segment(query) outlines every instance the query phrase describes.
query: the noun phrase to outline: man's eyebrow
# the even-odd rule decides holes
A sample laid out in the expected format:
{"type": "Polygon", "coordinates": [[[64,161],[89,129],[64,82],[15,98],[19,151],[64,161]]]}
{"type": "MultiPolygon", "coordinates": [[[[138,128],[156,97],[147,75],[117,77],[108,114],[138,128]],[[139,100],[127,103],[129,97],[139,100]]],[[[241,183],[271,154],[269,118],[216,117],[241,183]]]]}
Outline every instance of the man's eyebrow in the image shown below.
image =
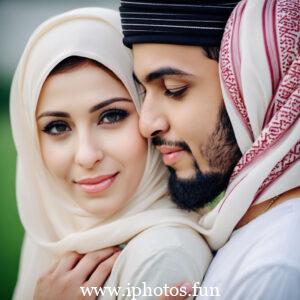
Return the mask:
{"type": "Polygon", "coordinates": [[[190,76],[193,74],[190,74],[179,69],[168,67],[163,67],[148,74],[145,78],[145,82],[148,83],[161,78],[161,77],[168,76],[180,75],[181,76],[190,76]]]}
{"type": "Polygon", "coordinates": [[[65,112],[55,111],[47,111],[42,113],[38,116],[37,120],[38,119],[39,119],[43,117],[57,117],[70,118],[70,114],[65,112]]]}
{"type": "Polygon", "coordinates": [[[103,101],[100,103],[96,105],[89,109],[89,113],[92,113],[98,110],[103,108],[104,107],[116,102],[120,102],[124,101],[127,102],[131,102],[133,101],[127,98],[119,97],[116,97],[103,101]]]}

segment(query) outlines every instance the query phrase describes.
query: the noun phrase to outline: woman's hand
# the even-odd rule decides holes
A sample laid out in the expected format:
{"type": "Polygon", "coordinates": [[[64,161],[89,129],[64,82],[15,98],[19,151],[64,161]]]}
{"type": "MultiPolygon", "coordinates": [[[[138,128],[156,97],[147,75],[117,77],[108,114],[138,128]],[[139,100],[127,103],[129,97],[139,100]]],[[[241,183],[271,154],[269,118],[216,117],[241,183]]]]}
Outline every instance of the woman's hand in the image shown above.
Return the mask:
{"type": "Polygon", "coordinates": [[[112,269],[114,263],[120,253],[120,249],[115,247],[114,247],[88,253],[83,255],[75,252],[71,252],[66,254],[47,271],[47,273],[40,277],[37,283],[34,294],[34,300],[74,300],[87,299],[91,300],[97,298],[96,293],[90,296],[84,296],[80,287],[96,287],[98,288],[103,286],[112,269]]]}
{"type": "Polygon", "coordinates": [[[189,295],[193,295],[193,286],[189,283],[179,283],[173,287],[169,288],[166,293],[166,294],[158,298],[157,300],[183,300],[188,299],[189,295]]]}

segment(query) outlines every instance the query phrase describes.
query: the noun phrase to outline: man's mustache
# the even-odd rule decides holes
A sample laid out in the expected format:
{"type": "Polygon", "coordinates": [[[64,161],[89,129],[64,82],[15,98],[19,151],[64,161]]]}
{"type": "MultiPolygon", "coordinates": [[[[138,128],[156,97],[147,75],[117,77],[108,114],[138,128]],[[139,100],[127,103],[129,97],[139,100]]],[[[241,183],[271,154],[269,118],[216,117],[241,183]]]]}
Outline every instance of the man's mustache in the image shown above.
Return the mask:
{"type": "Polygon", "coordinates": [[[192,152],[190,148],[185,142],[181,141],[168,141],[158,136],[156,136],[152,138],[152,144],[155,146],[164,146],[162,145],[173,147],[178,147],[183,148],[181,149],[190,153],[192,152]]]}

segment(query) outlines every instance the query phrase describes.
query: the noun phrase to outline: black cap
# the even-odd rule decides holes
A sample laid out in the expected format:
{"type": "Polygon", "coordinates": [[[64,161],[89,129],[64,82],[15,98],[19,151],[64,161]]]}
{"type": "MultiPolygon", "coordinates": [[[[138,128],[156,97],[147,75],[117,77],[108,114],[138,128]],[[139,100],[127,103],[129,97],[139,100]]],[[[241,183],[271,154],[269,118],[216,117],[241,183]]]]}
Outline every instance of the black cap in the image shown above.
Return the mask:
{"type": "Polygon", "coordinates": [[[150,1],[144,0],[121,0],[120,12],[124,37],[123,41],[125,45],[131,48],[134,43],[158,43],[171,44],[190,45],[220,47],[222,37],[226,23],[232,11],[239,1],[235,0],[166,0],[154,0],[150,1]]]}

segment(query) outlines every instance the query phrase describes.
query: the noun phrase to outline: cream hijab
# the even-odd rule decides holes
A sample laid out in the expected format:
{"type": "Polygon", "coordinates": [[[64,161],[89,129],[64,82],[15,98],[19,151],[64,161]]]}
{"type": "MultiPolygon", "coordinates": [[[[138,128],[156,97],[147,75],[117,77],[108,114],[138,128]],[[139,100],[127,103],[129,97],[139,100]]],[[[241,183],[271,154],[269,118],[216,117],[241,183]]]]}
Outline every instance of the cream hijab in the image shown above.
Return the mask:
{"type": "Polygon", "coordinates": [[[140,104],[132,77],[132,59],[130,51],[122,45],[122,33],[118,14],[112,10],[97,8],[84,8],[68,12],[50,19],[38,27],[29,40],[17,68],[13,81],[11,92],[11,120],[14,140],[16,145],[18,158],[17,165],[17,201],[21,220],[25,228],[26,236],[23,246],[18,284],[15,293],[15,299],[31,299],[37,278],[44,272],[58,255],[72,250],[84,253],[123,243],[147,228],[154,226],[189,226],[197,230],[201,229],[196,221],[199,216],[195,213],[187,213],[176,208],[166,194],[166,172],[160,160],[158,153],[149,145],[148,154],[145,171],[135,195],[124,209],[108,219],[100,219],[78,207],[74,201],[60,189],[43,164],[39,147],[35,115],[38,98],[43,84],[49,73],[57,64],[67,57],[75,55],[93,59],[101,63],[114,72],[128,90],[139,112],[140,104]]]}

